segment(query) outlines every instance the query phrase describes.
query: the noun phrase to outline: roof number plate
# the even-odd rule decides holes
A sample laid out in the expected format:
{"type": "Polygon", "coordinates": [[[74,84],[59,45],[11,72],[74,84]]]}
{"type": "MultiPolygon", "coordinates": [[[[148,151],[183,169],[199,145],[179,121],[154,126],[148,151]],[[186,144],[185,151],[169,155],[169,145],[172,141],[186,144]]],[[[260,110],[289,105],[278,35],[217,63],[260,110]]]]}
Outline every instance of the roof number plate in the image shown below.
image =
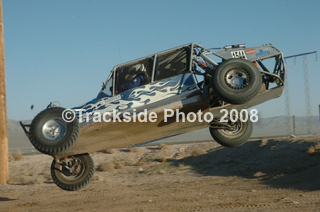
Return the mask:
{"type": "Polygon", "coordinates": [[[233,51],[231,52],[232,58],[238,58],[247,59],[245,52],[242,50],[240,51],[233,51]]]}

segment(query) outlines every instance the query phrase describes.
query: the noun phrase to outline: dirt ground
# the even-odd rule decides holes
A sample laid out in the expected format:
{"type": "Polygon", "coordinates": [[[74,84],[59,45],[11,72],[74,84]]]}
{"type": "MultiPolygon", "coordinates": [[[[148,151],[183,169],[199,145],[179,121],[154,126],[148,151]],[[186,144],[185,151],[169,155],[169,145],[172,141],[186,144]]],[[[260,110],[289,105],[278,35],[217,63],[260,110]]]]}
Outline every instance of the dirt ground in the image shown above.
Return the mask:
{"type": "Polygon", "coordinates": [[[151,211],[320,211],[320,154],[310,154],[310,148],[320,141],[320,134],[304,136],[252,139],[242,146],[235,148],[225,148],[213,142],[152,146],[129,149],[119,149],[96,153],[92,155],[97,168],[93,181],[81,190],[72,192],[60,189],[53,182],[50,175],[51,156],[39,155],[24,156],[21,160],[10,162],[10,183],[6,185],[0,185],[0,211],[14,212],[27,211],[151,211]]]}

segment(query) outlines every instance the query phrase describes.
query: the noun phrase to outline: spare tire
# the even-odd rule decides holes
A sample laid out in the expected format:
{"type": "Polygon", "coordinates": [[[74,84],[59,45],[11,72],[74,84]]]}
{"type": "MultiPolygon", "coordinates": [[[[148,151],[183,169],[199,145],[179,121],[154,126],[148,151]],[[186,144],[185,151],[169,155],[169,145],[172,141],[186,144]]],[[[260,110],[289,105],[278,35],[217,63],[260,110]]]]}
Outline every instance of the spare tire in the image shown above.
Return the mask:
{"type": "Polygon", "coordinates": [[[220,99],[228,103],[235,104],[243,104],[254,98],[259,92],[262,84],[262,77],[258,69],[252,62],[243,59],[233,58],[222,62],[213,73],[212,82],[212,87],[215,92],[220,99]]]}
{"type": "Polygon", "coordinates": [[[77,118],[74,117],[73,121],[69,122],[65,122],[62,116],[65,108],[57,107],[53,107],[44,110],[37,115],[33,120],[30,126],[30,134],[29,138],[34,147],[40,152],[46,154],[53,155],[64,152],[68,150],[73,147],[76,143],[79,135],[80,130],[80,126],[77,118]]]}

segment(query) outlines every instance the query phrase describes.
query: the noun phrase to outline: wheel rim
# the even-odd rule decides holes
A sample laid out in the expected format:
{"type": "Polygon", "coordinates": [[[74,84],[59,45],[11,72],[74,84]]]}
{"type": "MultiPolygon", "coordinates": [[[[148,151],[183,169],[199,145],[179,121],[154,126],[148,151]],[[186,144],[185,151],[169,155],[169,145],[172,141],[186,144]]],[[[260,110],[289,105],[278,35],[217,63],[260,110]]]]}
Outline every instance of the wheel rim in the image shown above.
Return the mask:
{"type": "Polygon", "coordinates": [[[69,181],[74,181],[81,177],[85,171],[85,165],[83,161],[78,158],[75,158],[74,157],[65,159],[64,160],[60,165],[60,170],[59,168],[62,177],[66,180],[69,181]]]}
{"type": "Polygon", "coordinates": [[[48,140],[46,141],[54,142],[60,140],[66,135],[67,129],[67,124],[59,117],[52,117],[44,121],[43,125],[41,127],[41,133],[44,139],[48,140]]]}
{"type": "Polygon", "coordinates": [[[242,68],[236,67],[238,68],[233,68],[227,71],[226,75],[225,76],[225,81],[229,87],[233,88],[234,89],[241,89],[245,87],[249,84],[249,75],[247,71],[242,68]]]}
{"type": "Polygon", "coordinates": [[[232,130],[231,128],[229,129],[222,129],[222,130],[225,134],[232,135],[230,136],[236,135],[240,133],[241,133],[243,126],[242,122],[238,121],[236,122],[231,122],[232,130]]]}

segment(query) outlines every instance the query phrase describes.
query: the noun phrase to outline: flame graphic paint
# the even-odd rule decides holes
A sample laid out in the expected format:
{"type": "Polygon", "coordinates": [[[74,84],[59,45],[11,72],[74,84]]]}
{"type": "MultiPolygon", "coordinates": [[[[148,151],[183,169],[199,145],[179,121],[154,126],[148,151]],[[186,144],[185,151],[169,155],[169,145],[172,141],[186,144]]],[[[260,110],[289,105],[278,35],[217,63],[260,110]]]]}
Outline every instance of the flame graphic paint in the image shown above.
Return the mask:
{"type": "MultiPolygon", "coordinates": [[[[196,89],[192,76],[189,74],[184,74],[149,84],[132,89],[124,92],[116,96],[112,97],[106,97],[98,100],[96,98],[89,102],[81,106],[72,108],[73,110],[78,109],[83,109],[82,113],[83,115],[82,119],[84,122],[86,118],[90,119],[93,115],[93,112],[98,112],[102,114],[106,112],[111,112],[114,110],[121,112],[122,111],[133,108],[138,108],[148,104],[154,103],[181,93],[195,89],[196,89]],[[85,113],[91,113],[88,117],[85,117],[85,113]],[[115,98],[115,101],[110,101],[110,98],[115,98]]],[[[76,111],[77,118],[79,119],[79,111],[76,111]]]]}

